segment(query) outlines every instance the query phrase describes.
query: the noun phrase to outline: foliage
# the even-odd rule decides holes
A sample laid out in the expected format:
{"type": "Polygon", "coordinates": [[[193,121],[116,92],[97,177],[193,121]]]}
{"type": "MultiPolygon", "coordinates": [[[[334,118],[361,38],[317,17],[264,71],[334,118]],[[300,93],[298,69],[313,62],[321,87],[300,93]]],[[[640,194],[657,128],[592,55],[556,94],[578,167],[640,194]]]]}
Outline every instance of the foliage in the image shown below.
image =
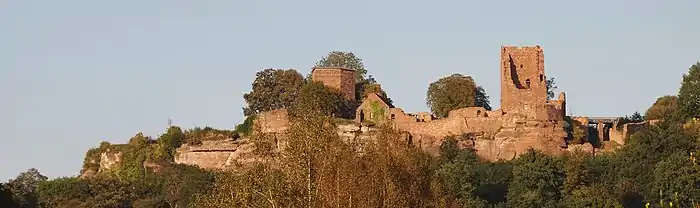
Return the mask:
{"type": "Polygon", "coordinates": [[[247,105],[243,110],[245,116],[255,115],[261,112],[289,107],[297,98],[299,94],[299,91],[305,82],[303,76],[295,70],[291,69],[284,70],[280,69],[265,69],[256,73],[256,78],[252,85],[252,90],[248,93],[244,94],[243,97],[247,104],[247,105]]]}
{"type": "Polygon", "coordinates": [[[441,78],[438,80],[430,84],[427,93],[426,101],[432,112],[436,117],[442,118],[446,117],[451,110],[462,108],[475,106],[476,88],[475,82],[471,77],[458,74],[454,74],[449,76],[441,78]]]}
{"type": "Polygon", "coordinates": [[[144,165],[147,159],[151,159],[153,155],[154,149],[150,144],[155,142],[149,137],[145,136],[141,133],[139,133],[133,137],[129,141],[129,148],[126,148],[121,151],[122,157],[121,161],[118,166],[116,173],[119,178],[129,181],[134,181],[142,179],[146,176],[147,172],[146,168],[144,165]]]}
{"type": "Polygon", "coordinates": [[[638,112],[634,112],[631,116],[624,115],[626,116],[620,118],[620,120],[618,120],[617,125],[614,127],[618,130],[621,130],[624,124],[633,123],[637,123],[642,122],[646,119],[638,112]]]}
{"type": "Polygon", "coordinates": [[[379,101],[372,100],[369,104],[370,104],[370,109],[372,117],[372,121],[376,123],[379,123],[383,121],[386,117],[386,113],[387,113],[385,108],[381,106],[379,101]]]}
{"type": "Polygon", "coordinates": [[[558,88],[555,82],[555,77],[552,77],[546,80],[547,98],[549,100],[551,100],[555,98],[555,94],[554,90],[555,90],[558,88]]]}
{"type": "Polygon", "coordinates": [[[686,74],[683,75],[682,82],[678,94],[678,114],[681,119],[685,119],[694,118],[700,117],[700,62],[698,62],[691,66],[686,74]]]}
{"type": "Polygon", "coordinates": [[[235,127],[235,132],[242,135],[247,136],[251,134],[249,133],[252,133],[254,125],[254,121],[256,118],[255,114],[250,116],[247,116],[243,123],[239,124],[235,127]]]}
{"type": "Polygon", "coordinates": [[[308,114],[319,114],[327,116],[332,116],[346,118],[351,118],[353,114],[351,111],[351,103],[340,91],[328,87],[319,82],[312,82],[306,84],[301,90],[299,97],[294,103],[288,111],[288,112],[292,118],[304,117],[308,114]]]}
{"type": "Polygon", "coordinates": [[[652,106],[646,111],[645,115],[646,119],[650,120],[663,119],[675,113],[678,109],[677,96],[666,95],[658,98],[652,106]]]}
{"type": "Polygon", "coordinates": [[[181,146],[185,140],[185,135],[181,128],[176,126],[173,126],[168,129],[166,133],[160,136],[157,141],[158,145],[157,149],[154,156],[156,159],[170,161],[170,162],[174,161],[175,154],[175,150],[181,146]]]}
{"type": "Polygon", "coordinates": [[[561,170],[560,164],[552,157],[536,150],[531,149],[514,161],[513,172],[513,178],[508,190],[508,205],[511,207],[557,207],[557,203],[562,197],[560,191],[563,185],[564,174],[561,170]]]}
{"type": "Polygon", "coordinates": [[[201,145],[202,141],[213,140],[222,140],[234,138],[236,137],[236,131],[215,129],[207,126],[203,128],[199,127],[196,127],[192,129],[186,130],[184,133],[185,139],[183,143],[193,145],[201,145]]]}
{"type": "Polygon", "coordinates": [[[359,99],[356,101],[360,102],[364,100],[368,95],[372,93],[376,93],[382,100],[390,106],[393,106],[393,101],[388,96],[386,92],[382,89],[380,84],[376,83],[373,78],[370,78],[370,81],[366,81],[363,84],[362,88],[361,97],[359,96],[355,96],[359,99]]]}
{"type": "Polygon", "coordinates": [[[25,172],[21,173],[15,178],[10,180],[7,184],[9,190],[12,194],[15,203],[22,207],[36,207],[38,200],[36,194],[36,189],[39,184],[43,181],[47,180],[47,177],[41,174],[38,170],[34,168],[30,168],[25,172]]]}
{"type": "Polygon", "coordinates": [[[487,110],[492,110],[492,106],[491,108],[490,103],[489,97],[482,86],[478,86],[476,89],[475,95],[474,104],[476,107],[483,107],[487,110]]]}

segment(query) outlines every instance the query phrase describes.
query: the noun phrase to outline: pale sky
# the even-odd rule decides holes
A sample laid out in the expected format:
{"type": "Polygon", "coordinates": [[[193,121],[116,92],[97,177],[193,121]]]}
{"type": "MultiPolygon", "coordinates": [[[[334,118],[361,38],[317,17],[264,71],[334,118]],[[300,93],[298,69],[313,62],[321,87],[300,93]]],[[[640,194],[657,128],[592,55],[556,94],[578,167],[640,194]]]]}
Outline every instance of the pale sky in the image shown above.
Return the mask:
{"type": "Polygon", "coordinates": [[[369,72],[379,81],[397,106],[411,112],[428,111],[424,98],[429,83],[454,73],[473,76],[491,97],[492,106],[498,108],[500,100],[499,54],[501,45],[539,45],[544,48],[546,74],[555,77],[559,90],[567,93],[569,114],[595,116],[620,116],[646,110],[658,96],[677,93],[682,74],[693,64],[700,60],[700,0],[576,1],[453,1],[369,0],[343,1],[299,0],[293,1],[237,0],[123,0],[119,1],[69,0],[0,0],[0,133],[0,181],[4,181],[30,168],[36,168],[49,177],[78,175],[86,150],[104,141],[123,143],[139,131],[154,137],[166,130],[168,117],[182,127],[206,126],[227,129],[242,121],[243,94],[249,91],[256,72],[264,68],[294,68],[305,74],[316,61],[332,50],[350,51],[360,56],[369,72]]]}

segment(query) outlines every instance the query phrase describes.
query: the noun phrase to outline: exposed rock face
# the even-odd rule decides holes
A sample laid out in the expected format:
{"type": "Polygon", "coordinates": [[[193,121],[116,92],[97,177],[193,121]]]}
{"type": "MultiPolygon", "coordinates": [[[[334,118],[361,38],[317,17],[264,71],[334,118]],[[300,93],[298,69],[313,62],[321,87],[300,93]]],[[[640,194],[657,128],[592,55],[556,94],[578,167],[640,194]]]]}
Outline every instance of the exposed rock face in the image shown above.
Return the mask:
{"type": "Polygon", "coordinates": [[[103,153],[102,152],[100,159],[100,172],[108,170],[111,170],[117,167],[120,163],[122,159],[123,153],[121,152],[107,151],[103,153]]]}
{"type": "Polygon", "coordinates": [[[257,160],[253,152],[253,144],[244,140],[238,141],[219,140],[217,141],[203,141],[203,144],[198,146],[184,145],[176,150],[175,163],[181,164],[196,165],[202,168],[209,169],[225,169],[247,164],[257,160]]]}

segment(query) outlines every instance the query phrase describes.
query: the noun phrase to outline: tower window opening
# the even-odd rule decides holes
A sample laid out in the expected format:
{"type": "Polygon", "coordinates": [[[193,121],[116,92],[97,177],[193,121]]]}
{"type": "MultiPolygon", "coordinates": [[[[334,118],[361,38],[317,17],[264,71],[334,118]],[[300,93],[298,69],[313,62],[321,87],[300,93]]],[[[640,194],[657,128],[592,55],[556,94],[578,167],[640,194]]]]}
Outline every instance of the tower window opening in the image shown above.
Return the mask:
{"type": "Polygon", "coordinates": [[[539,78],[539,79],[541,83],[544,79],[543,75],[541,74],[540,73],[539,78]]]}
{"type": "Polygon", "coordinates": [[[531,83],[530,79],[527,79],[526,82],[526,88],[528,88],[529,89],[531,85],[531,83]]]}

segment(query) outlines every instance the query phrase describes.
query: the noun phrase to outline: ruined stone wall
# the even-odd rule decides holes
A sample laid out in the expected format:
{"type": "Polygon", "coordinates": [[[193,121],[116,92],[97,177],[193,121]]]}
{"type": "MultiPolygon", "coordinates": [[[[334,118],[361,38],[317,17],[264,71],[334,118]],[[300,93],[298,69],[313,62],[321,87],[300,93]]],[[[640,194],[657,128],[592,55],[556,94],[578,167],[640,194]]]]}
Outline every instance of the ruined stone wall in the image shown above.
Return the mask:
{"type": "Polygon", "coordinates": [[[548,116],[546,104],[547,98],[546,80],[544,68],[544,59],[543,50],[539,46],[525,47],[503,46],[501,52],[501,107],[503,111],[509,114],[521,114],[526,116],[531,119],[546,120],[548,116]]]}
{"type": "Polygon", "coordinates": [[[321,81],[325,85],[331,88],[336,89],[342,92],[347,98],[351,100],[355,100],[355,70],[351,69],[342,68],[334,67],[315,67],[312,72],[312,81],[321,81]]]}
{"type": "Polygon", "coordinates": [[[457,109],[453,110],[448,113],[448,117],[462,117],[466,118],[485,117],[489,117],[488,113],[489,111],[482,107],[467,107],[469,108],[465,108],[457,109]]]}
{"type": "Polygon", "coordinates": [[[276,133],[285,132],[289,126],[288,114],[286,109],[279,109],[277,110],[267,111],[258,114],[253,124],[258,128],[264,133],[276,133]]]}
{"type": "Polygon", "coordinates": [[[395,127],[398,129],[409,132],[412,136],[428,136],[436,138],[440,140],[449,135],[461,135],[469,133],[473,133],[491,135],[495,135],[503,125],[503,120],[499,118],[483,117],[461,117],[457,112],[452,116],[445,118],[433,120],[429,122],[395,122],[395,127]]]}
{"type": "Polygon", "coordinates": [[[392,108],[390,109],[389,110],[391,115],[393,115],[394,119],[392,120],[396,123],[408,123],[417,122],[418,120],[416,117],[408,115],[400,108],[392,108]]]}

